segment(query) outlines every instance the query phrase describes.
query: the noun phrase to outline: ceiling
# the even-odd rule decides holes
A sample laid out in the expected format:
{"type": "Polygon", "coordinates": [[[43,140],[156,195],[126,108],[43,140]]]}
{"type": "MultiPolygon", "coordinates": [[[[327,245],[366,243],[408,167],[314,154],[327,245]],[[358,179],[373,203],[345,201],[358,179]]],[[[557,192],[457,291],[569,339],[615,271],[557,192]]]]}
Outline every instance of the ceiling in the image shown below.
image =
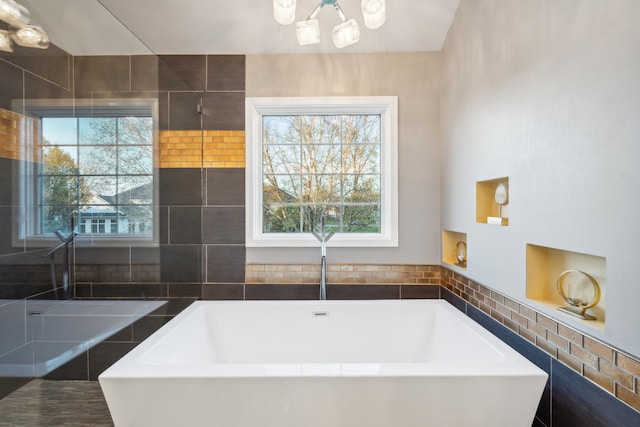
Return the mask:
{"type": "MultiPolygon", "coordinates": [[[[360,43],[341,49],[336,48],[331,41],[331,28],[340,22],[336,12],[329,7],[323,8],[318,16],[321,29],[321,44],[301,47],[296,42],[295,25],[282,26],[273,19],[272,0],[17,0],[29,9],[34,20],[44,28],[52,42],[74,55],[187,54],[256,54],[297,53],[345,53],[437,51],[441,49],[460,0],[387,0],[387,21],[379,30],[370,30],[364,27],[360,10],[360,0],[340,0],[340,5],[348,18],[356,18],[361,28],[360,43]]],[[[305,20],[320,0],[297,0],[296,20],[305,20]]]]}

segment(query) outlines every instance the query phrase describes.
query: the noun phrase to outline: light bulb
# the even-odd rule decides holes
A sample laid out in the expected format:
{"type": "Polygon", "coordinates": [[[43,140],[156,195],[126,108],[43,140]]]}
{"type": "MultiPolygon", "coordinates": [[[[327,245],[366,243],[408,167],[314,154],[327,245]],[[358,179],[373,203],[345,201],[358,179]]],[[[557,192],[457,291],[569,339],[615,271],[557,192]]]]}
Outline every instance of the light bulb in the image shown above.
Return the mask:
{"type": "Polygon", "coordinates": [[[334,27],[332,34],[333,41],[337,48],[342,48],[351,45],[359,41],[360,31],[357,23],[354,19],[350,19],[334,27]]]}
{"type": "Polygon", "coordinates": [[[296,23],[296,32],[298,40],[299,45],[301,46],[313,44],[316,44],[320,42],[320,35],[319,24],[317,19],[313,19],[311,20],[301,21],[296,23]]]}
{"type": "Polygon", "coordinates": [[[20,29],[13,33],[13,38],[16,43],[21,46],[26,47],[46,49],[49,45],[49,41],[48,37],[42,28],[32,25],[20,29]]]}
{"type": "Polygon", "coordinates": [[[14,27],[21,28],[27,25],[30,20],[29,15],[29,11],[23,6],[18,4],[13,0],[0,0],[0,20],[4,21],[10,25],[14,27]]]}
{"type": "Polygon", "coordinates": [[[295,19],[296,0],[273,0],[273,7],[274,17],[277,22],[283,25],[287,25],[292,23],[295,19]]]}
{"type": "Polygon", "coordinates": [[[385,0],[362,0],[361,7],[364,19],[365,25],[367,28],[374,29],[380,28],[384,23],[386,19],[386,5],[385,0]]]}
{"type": "Polygon", "coordinates": [[[8,31],[4,30],[0,30],[0,51],[11,52],[13,51],[13,49],[10,35],[8,31]]]}

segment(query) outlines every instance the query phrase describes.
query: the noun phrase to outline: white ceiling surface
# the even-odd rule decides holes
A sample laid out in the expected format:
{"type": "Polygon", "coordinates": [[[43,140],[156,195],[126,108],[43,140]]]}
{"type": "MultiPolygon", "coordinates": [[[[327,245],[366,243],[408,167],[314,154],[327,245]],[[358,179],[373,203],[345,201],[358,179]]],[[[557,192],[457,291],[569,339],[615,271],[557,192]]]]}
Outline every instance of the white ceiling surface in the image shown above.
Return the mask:
{"type": "MultiPolygon", "coordinates": [[[[331,28],[341,21],[332,7],[326,6],[320,12],[321,44],[298,47],[294,24],[283,26],[274,21],[271,0],[17,0],[29,9],[34,20],[45,29],[54,43],[73,55],[187,54],[266,54],[289,53],[345,53],[437,51],[441,50],[460,0],[387,0],[387,21],[379,30],[369,30],[364,25],[360,8],[360,0],[340,0],[340,5],[348,18],[355,18],[361,29],[360,43],[341,49],[336,48],[331,39],[331,28]]],[[[305,20],[320,0],[297,0],[296,21],[305,20]]]]}

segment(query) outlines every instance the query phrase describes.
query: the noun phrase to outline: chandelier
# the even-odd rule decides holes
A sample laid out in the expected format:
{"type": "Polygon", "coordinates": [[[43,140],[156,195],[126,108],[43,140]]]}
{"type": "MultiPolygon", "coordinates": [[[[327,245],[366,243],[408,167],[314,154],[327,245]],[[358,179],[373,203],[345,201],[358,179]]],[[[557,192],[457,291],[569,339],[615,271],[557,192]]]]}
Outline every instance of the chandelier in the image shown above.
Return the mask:
{"type": "MultiPolygon", "coordinates": [[[[333,28],[332,37],[334,43],[339,49],[359,42],[360,32],[358,24],[354,19],[347,19],[338,3],[338,0],[322,0],[305,20],[297,22],[296,27],[297,39],[300,46],[320,43],[320,33],[319,24],[316,18],[321,8],[327,5],[333,6],[337,12],[342,22],[333,28]]],[[[385,0],[362,0],[361,7],[366,27],[372,29],[380,28],[384,24],[386,17],[386,7],[385,0]]],[[[282,25],[287,25],[293,23],[295,19],[296,0],[273,0],[273,7],[275,20],[282,25]]]]}
{"type": "Polygon", "coordinates": [[[49,40],[47,35],[41,27],[36,24],[31,20],[29,10],[14,0],[0,0],[0,51],[13,52],[13,42],[21,46],[25,47],[45,49],[49,46],[49,40]]]}

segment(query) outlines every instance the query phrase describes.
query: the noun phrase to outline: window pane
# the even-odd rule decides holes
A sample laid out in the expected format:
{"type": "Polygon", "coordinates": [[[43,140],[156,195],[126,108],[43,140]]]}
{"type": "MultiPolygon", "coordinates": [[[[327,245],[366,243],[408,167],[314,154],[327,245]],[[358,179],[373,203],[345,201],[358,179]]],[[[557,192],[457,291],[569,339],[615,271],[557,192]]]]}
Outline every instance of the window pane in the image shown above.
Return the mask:
{"type": "Polygon", "coordinates": [[[79,191],[80,191],[78,178],[75,176],[42,176],[42,201],[43,205],[74,206],[78,204],[79,191]]]}
{"type": "Polygon", "coordinates": [[[118,143],[122,145],[126,144],[139,145],[151,145],[153,140],[153,123],[151,117],[120,117],[118,120],[118,143]]]}
{"type": "Polygon", "coordinates": [[[340,146],[309,144],[305,144],[302,149],[302,173],[313,174],[321,174],[338,173],[341,169],[341,153],[340,146]]]}
{"type": "Polygon", "coordinates": [[[263,182],[263,203],[273,204],[295,203],[300,201],[300,176],[296,175],[265,175],[263,182]]]}
{"type": "Polygon", "coordinates": [[[265,204],[263,210],[263,232],[268,233],[293,233],[300,232],[300,206],[291,206],[273,205],[265,204]]]}
{"type": "Polygon", "coordinates": [[[297,121],[298,131],[301,136],[301,143],[306,144],[341,144],[341,120],[340,116],[299,116],[297,121]]]}
{"type": "Polygon", "coordinates": [[[55,117],[48,118],[46,117],[42,119],[42,126],[43,144],[48,145],[75,145],[77,142],[77,135],[78,131],[76,118],[53,118],[55,117]]]}
{"type": "Polygon", "coordinates": [[[71,219],[74,215],[76,211],[76,208],[67,206],[42,206],[42,233],[53,233],[57,230],[60,230],[64,232],[69,232],[71,227],[70,228],[71,219]]]}
{"type": "Polygon", "coordinates": [[[322,204],[331,202],[336,203],[340,201],[340,175],[305,175],[302,177],[303,189],[302,196],[303,202],[308,203],[322,204]]]}
{"type": "Polygon", "coordinates": [[[100,117],[96,118],[92,117],[78,117],[79,135],[79,144],[96,145],[115,145],[117,141],[117,137],[116,118],[104,118],[100,117]]]}
{"type": "Polygon", "coordinates": [[[43,174],[58,174],[67,175],[71,174],[75,175],[78,173],[77,160],[77,152],[76,147],[62,146],[45,146],[42,148],[43,170],[43,174]]]}
{"type": "Polygon", "coordinates": [[[300,146],[280,145],[265,145],[263,152],[263,173],[268,174],[293,174],[300,173],[300,146]]]}
{"type": "Polygon", "coordinates": [[[340,221],[340,205],[336,204],[337,205],[324,205],[306,206],[304,210],[304,215],[303,232],[321,231],[321,226],[322,216],[325,215],[325,230],[327,234],[332,231],[341,232],[340,221]]]}
{"type": "Polygon", "coordinates": [[[376,233],[380,232],[380,210],[379,206],[358,206],[346,205],[342,216],[343,226],[343,232],[360,233],[376,233]]]}
{"type": "Polygon", "coordinates": [[[120,174],[152,174],[153,166],[153,152],[151,146],[122,146],[118,148],[118,157],[117,172],[120,174]]]}
{"type": "Polygon", "coordinates": [[[344,177],[343,184],[343,196],[346,203],[380,203],[381,198],[380,183],[380,175],[348,175],[344,177]]]}
{"type": "Polygon", "coordinates": [[[380,128],[381,119],[380,115],[352,115],[350,116],[343,116],[343,130],[345,137],[344,139],[345,143],[353,143],[380,144],[381,138],[381,126],[380,128]]]}
{"type": "Polygon", "coordinates": [[[79,154],[80,174],[87,175],[96,175],[115,174],[116,172],[117,158],[117,148],[114,146],[79,146],[79,154]]]}
{"type": "Polygon", "coordinates": [[[102,198],[98,201],[105,204],[116,203],[115,197],[117,190],[117,178],[114,176],[88,176],[84,178],[84,188],[85,186],[88,194],[86,202],[95,204],[97,202],[96,197],[102,198]]]}
{"type": "Polygon", "coordinates": [[[380,151],[380,145],[360,144],[353,144],[344,146],[342,153],[343,171],[346,173],[359,173],[363,174],[380,173],[380,162],[381,158],[380,151]]]}
{"type": "Polygon", "coordinates": [[[122,175],[118,177],[118,185],[117,204],[151,204],[153,200],[153,176],[132,176],[122,175]]]}
{"type": "Polygon", "coordinates": [[[263,144],[300,144],[300,137],[298,133],[299,126],[296,124],[297,118],[296,116],[263,116],[263,144]]]}

